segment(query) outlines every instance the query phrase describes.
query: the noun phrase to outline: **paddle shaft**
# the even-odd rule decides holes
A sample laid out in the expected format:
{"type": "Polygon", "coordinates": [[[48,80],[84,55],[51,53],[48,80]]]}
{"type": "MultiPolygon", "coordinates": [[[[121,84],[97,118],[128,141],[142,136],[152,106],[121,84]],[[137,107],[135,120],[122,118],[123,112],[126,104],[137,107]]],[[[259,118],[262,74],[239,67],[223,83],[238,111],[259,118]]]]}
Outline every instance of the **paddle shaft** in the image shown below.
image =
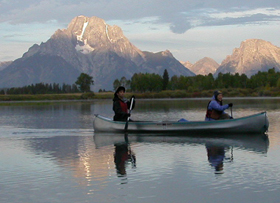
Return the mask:
{"type": "MultiPolygon", "coordinates": [[[[132,96],[129,110],[129,115],[131,112],[134,100],[134,96],[133,98],[132,96]]],[[[131,117],[128,117],[125,125],[125,132],[127,130],[128,126],[128,122],[130,118],[131,117]]]]}

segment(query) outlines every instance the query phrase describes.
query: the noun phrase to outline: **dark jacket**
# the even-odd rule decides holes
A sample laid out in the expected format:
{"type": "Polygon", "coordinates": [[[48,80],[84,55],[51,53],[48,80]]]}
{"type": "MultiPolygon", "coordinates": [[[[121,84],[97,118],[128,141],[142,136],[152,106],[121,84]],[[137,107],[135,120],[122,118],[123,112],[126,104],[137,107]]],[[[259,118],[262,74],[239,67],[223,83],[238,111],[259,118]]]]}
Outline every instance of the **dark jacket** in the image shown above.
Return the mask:
{"type": "Polygon", "coordinates": [[[129,103],[126,99],[122,100],[115,94],[114,98],[113,99],[113,110],[115,113],[114,117],[114,121],[127,121],[128,115],[129,115],[127,110],[129,109],[129,103]]]}

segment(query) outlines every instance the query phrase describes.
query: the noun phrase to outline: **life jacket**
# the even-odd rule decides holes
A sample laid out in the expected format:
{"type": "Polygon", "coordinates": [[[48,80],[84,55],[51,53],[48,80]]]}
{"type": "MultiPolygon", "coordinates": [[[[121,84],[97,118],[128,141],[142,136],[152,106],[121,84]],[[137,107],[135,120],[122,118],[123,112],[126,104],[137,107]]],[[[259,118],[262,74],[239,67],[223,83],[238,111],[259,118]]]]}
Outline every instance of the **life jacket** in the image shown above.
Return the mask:
{"type": "Polygon", "coordinates": [[[217,120],[220,119],[221,115],[222,115],[222,111],[218,111],[213,109],[214,110],[210,110],[208,109],[210,102],[213,100],[210,100],[207,106],[206,117],[209,118],[217,120]]]}
{"type": "Polygon", "coordinates": [[[121,108],[123,112],[127,113],[128,111],[127,103],[126,103],[121,100],[119,100],[121,108]]]}

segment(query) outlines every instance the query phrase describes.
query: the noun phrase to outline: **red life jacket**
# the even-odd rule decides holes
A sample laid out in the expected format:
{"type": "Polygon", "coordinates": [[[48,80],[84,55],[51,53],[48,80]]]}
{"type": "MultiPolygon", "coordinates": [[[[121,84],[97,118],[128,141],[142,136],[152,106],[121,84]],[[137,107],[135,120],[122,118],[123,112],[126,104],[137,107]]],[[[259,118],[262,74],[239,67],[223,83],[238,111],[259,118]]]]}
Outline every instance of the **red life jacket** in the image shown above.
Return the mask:
{"type": "Polygon", "coordinates": [[[128,111],[127,103],[125,103],[121,100],[119,100],[121,108],[123,112],[127,113],[128,111]]]}

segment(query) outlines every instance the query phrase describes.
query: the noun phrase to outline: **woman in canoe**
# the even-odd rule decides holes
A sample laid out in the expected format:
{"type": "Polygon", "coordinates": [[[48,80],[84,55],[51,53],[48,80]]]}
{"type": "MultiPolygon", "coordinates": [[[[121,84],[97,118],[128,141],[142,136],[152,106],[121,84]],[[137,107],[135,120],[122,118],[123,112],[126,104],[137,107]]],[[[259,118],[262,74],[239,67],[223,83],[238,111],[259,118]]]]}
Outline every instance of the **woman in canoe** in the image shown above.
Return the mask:
{"type": "MultiPolygon", "coordinates": [[[[128,110],[130,105],[130,101],[126,101],[128,100],[124,97],[125,93],[125,87],[121,86],[120,85],[114,94],[113,103],[113,110],[115,113],[114,117],[114,121],[127,121],[128,117],[130,117],[130,113],[128,113],[128,110]]],[[[134,108],[134,104],[133,102],[133,106],[134,108]]]]}
{"type": "Polygon", "coordinates": [[[226,113],[225,114],[224,110],[228,109],[228,108],[233,106],[233,104],[231,103],[224,105],[223,106],[223,102],[222,97],[223,99],[222,92],[220,91],[215,91],[213,96],[211,100],[208,104],[207,109],[205,120],[207,121],[225,119],[229,119],[233,118],[231,117],[226,113]]]}

